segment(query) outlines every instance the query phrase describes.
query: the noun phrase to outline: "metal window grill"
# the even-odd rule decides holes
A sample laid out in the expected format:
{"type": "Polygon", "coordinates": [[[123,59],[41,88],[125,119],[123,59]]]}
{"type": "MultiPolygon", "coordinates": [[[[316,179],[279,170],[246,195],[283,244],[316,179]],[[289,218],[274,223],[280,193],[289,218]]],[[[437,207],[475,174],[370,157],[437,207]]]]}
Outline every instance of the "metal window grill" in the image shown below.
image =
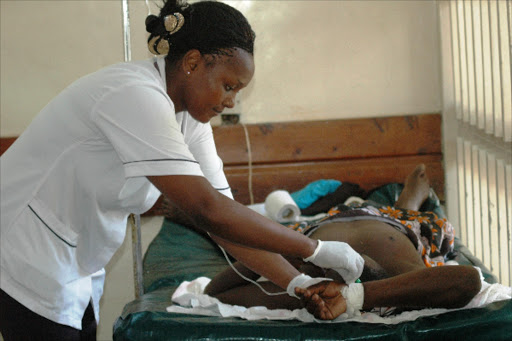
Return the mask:
{"type": "MultiPolygon", "coordinates": [[[[443,112],[445,127],[445,150],[454,149],[454,189],[446,194],[452,196],[454,205],[448,207],[448,216],[456,216],[460,239],[498,278],[503,285],[512,285],[512,105],[511,65],[512,31],[512,2],[507,0],[452,0],[438,2],[442,51],[443,83],[443,112]]],[[[448,182],[450,169],[446,175],[448,182]]]]}

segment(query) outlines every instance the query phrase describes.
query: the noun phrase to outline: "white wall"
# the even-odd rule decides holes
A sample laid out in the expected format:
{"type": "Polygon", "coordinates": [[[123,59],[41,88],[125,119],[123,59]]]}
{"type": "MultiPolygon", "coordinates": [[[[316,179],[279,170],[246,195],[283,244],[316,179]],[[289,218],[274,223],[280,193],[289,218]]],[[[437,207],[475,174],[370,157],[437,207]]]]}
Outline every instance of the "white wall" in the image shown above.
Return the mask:
{"type": "MultiPolygon", "coordinates": [[[[255,55],[256,73],[253,81],[242,94],[242,120],[247,123],[278,121],[328,119],[439,112],[441,108],[439,49],[436,6],[433,1],[369,1],[239,1],[228,2],[241,10],[249,19],[257,35],[255,55]]],[[[121,0],[103,1],[88,0],[64,1],[37,0],[33,1],[1,1],[0,42],[0,137],[18,136],[47,102],[76,78],[110,64],[123,61],[123,33],[121,0]]],[[[133,299],[130,237],[109,265],[98,334],[99,341],[111,339],[112,324],[126,302],[133,299]]],[[[148,12],[144,0],[131,0],[130,5],[132,60],[148,58],[144,20],[148,12]]],[[[159,222],[152,219],[148,228],[143,228],[143,240],[149,241],[158,230],[159,222]]]]}
{"type": "Polygon", "coordinates": [[[439,111],[440,103],[435,8],[434,3],[426,1],[280,1],[276,2],[254,1],[247,10],[247,14],[257,34],[256,47],[256,71],[255,80],[249,87],[247,97],[243,102],[247,122],[258,122],[282,120],[301,120],[371,116],[439,111]]]}
{"type": "Polygon", "coordinates": [[[103,66],[122,60],[123,56],[123,46],[120,40],[122,36],[122,27],[119,20],[121,11],[120,2],[111,1],[0,1],[1,14],[0,27],[1,41],[0,50],[1,82],[0,86],[1,110],[0,114],[1,124],[0,136],[15,136],[20,134],[44,105],[59,92],[74,80],[103,66]]]}

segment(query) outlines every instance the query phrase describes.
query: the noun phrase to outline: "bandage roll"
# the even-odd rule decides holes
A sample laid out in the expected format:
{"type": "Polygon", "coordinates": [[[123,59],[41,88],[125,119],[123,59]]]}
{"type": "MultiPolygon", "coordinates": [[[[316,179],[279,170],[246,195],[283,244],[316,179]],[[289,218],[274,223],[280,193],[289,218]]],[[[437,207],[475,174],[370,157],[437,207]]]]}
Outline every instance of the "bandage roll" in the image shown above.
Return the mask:
{"type": "Polygon", "coordinates": [[[279,222],[285,222],[296,221],[300,214],[300,210],[296,203],[288,192],[283,190],[278,190],[273,192],[268,195],[265,201],[265,210],[268,217],[273,220],[279,222]]]}

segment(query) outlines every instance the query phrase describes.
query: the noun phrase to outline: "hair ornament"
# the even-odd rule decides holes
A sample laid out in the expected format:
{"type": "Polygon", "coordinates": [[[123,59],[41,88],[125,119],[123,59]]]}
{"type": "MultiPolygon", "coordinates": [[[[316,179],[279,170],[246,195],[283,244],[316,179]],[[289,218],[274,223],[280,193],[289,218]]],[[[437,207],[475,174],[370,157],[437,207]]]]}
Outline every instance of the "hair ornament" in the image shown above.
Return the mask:
{"type": "Polygon", "coordinates": [[[166,29],[169,33],[167,34],[171,35],[179,31],[184,24],[185,20],[184,16],[181,13],[177,12],[172,14],[168,15],[164,18],[164,24],[166,29]]]}
{"type": "Polygon", "coordinates": [[[156,55],[166,54],[169,52],[170,46],[168,41],[160,36],[156,36],[152,38],[151,38],[148,43],[148,48],[150,52],[156,55]]]}
{"type": "Polygon", "coordinates": [[[151,15],[146,18],[146,30],[151,33],[151,35],[148,41],[148,48],[150,52],[156,55],[168,54],[170,47],[169,39],[171,35],[179,31],[184,24],[185,20],[184,16],[181,13],[177,12],[166,16],[162,19],[156,16],[151,15]]]}

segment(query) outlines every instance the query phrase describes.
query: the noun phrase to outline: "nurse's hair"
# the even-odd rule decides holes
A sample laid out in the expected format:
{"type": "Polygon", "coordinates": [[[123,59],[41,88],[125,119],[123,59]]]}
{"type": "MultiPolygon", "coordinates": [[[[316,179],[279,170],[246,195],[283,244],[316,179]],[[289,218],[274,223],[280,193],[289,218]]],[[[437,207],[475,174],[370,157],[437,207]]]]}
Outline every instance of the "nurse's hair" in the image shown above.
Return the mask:
{"type": "Polygon", "coordinates": [[[205,1],[189,4],[181,0],[164,0],[164,4],[158,16],[150,15],[146,18],[146,29],[150,34],[148,38],[148,48],[153,54],[166,55],[166,60],[173,64],[182,58],[189,50],[198,49],[202,54],[231,56],[233,49],[238,48],[244,50],[253,55],[255,34],[247,20],[238,10],[224,3],[212,1],[205,1]]]}

